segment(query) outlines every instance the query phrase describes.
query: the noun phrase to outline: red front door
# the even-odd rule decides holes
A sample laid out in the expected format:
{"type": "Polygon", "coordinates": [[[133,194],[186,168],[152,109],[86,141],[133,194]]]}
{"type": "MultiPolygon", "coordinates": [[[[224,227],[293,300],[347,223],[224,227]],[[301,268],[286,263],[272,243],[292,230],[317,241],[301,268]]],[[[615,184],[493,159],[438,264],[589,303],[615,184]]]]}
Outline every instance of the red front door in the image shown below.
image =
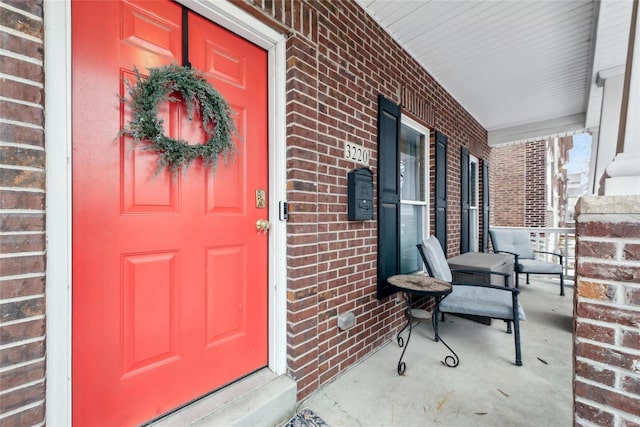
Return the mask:
{"type": "MultiPolygon", "coordinates": [[[[73,422],[80,426],[119,426],[140,424],[266,365],[268,348],[267,311],[267,234],[256,232],[256,220],[268,219],[268,207],[256,208],[256,190],[268,190],[267,95],[267,52],[197,15],[189,13],[189,59],[194,69],[201,70],[232,106],[239,134],[237,156],[226,166],[221,160],[215,173],[197,161],[184,173],[172,178],[168,172],[154,176],[157,154],[133,146],[128,138],[117,138],[118,132],[131,116],[118,97],[127,94],[125,81],[133,81],[134,65],[144,74],[149,67],[182,62],[182,6],[168,1],[132,1],[72,2],[73,167],[73,422]]],[[[196,143],[204,141],[198,118],[190,122],[182,105],[168,102],[159,109],[169,135],[196,143]]]]}

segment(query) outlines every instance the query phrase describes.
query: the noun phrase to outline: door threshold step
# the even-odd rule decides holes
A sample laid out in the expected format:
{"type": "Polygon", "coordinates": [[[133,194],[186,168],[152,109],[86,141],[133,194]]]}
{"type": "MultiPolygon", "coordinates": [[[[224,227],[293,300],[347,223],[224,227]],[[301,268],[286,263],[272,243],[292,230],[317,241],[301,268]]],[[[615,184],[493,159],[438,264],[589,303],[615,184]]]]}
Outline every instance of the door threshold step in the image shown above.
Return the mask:
{"type": "Polygon", "coordinates": [[[257,372],[156,421],[149,427],[178,427],[195,426],[199,427],[210,426],[235,426],[240,427],[249,426],[262,427],[278,425],[295,414],[297,389],[295,381],[285,375],[279,376],[266,368],[257,372]]]}

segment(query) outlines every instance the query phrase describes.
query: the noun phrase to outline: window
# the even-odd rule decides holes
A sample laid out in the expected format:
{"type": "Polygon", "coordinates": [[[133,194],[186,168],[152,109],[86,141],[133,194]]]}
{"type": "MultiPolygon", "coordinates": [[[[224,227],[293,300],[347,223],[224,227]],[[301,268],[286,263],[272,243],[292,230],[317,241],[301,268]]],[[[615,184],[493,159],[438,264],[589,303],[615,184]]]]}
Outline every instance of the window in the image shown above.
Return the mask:
{"type": "Polygon", "coordinates": [[[402,273],[409,273],[423,270],[416,247],[417,243],[429,233],[428,210],[429,191],[428,182],[428,130],[412,120],[402,117],[400,106],[379,94],[378,99],[378,184],[377,188],[378,198],[377,220],[378,224],[377,269],[377,298],[380,300],[398,291],[386,280],[391,276],[402,273]]]}
{"type": "Polygon", "coordinates": [[[400,273],[410,273],[423,270],[422,262],[418,254],[416,247],[428,233],[428,149],[427,140],[428,130],[411,119],[403,117],[400,136],[400,157],[399,164],[400,188],[400,273]]]}

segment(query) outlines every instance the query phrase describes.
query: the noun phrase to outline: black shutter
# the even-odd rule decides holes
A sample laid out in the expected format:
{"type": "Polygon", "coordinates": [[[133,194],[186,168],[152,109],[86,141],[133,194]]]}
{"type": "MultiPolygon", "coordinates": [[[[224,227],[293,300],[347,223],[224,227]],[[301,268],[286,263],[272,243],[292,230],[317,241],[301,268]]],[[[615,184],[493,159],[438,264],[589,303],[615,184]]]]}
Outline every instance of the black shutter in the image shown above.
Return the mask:
{"type": "Polygon", "coordinates": [[[398,274],[400,270],[399,220],[400,208],[399,147],[401,124],[400,116],[401,112],[400,107],[379,94],[378,101],[378,229],[378,250],[377,271],[378,275],[377,298],[381,299],[395,292],[394,288],[386,282],[388,277],[398,274]]]}
{"type": "Polygon", "coordinates": [[[469,150],[463,147],[462,146],[461,155],[461,169],[460,173],[461,185],[461,223],[460,228],[461,232],[460,237],[460,252],[463,253],[469,252],[470,232],[470,199],[469,176],[469,150]]]}
{"type": "Polygon", "coordinates": [[[447,142],[448,138],[437,130],[435,133],[435,154],[436,160],[435,169],[435,204],[434,208],[435,232],[435,236],[439,241],[446,256],[447,253],[447,142]]]}
{"type": "Polygon", "coordinates": [[[489,233],[490,211],[489,186],[489,163],[485,160],[483,160],[483,252],[489,252],[489,233]]]}

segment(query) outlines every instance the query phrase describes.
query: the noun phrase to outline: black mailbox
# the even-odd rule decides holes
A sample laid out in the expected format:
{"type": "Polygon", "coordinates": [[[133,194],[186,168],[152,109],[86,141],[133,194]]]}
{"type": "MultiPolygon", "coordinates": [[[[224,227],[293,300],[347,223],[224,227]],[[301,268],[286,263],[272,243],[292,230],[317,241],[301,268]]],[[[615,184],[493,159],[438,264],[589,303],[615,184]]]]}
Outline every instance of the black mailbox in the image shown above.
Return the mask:
{"type": "Polygon", "coordinates": [[[367,168],[352,169],[348,174],[348,220],[369,220],[373,219],[373,174],[371,170],[367,168]]]}

